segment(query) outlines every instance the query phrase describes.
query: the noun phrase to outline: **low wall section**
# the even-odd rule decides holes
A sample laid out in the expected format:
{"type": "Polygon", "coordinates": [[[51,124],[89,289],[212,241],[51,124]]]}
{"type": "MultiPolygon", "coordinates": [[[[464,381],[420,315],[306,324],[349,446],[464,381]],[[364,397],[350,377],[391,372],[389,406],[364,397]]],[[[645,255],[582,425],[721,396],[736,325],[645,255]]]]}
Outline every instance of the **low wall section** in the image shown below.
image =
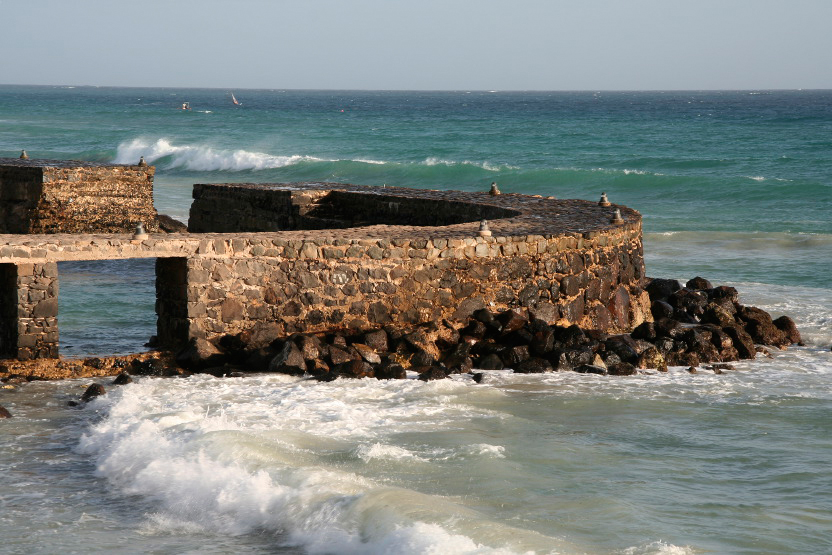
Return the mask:
{"type": "Polygon", "coordinates": [[[158,230],[157,216],[153,203],[153,181],[155,170],[153,166],[99,164],[86,162],[49,160],[29,160],[0,158],[0,233],[95,233],[132,232],[140,221],[151,231],[158,230]]]}

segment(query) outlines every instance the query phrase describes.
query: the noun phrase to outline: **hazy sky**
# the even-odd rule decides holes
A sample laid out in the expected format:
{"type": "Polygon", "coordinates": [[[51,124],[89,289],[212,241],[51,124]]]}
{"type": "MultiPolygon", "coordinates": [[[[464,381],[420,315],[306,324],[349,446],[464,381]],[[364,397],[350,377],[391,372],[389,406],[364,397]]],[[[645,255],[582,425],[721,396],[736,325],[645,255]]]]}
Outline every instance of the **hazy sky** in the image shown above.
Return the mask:
{"type": "Polygon", "coordinates": [[[832,0],[223,0],[0,0],[0,83],[241,88],[554,90],[832,88],[832,0]]]}

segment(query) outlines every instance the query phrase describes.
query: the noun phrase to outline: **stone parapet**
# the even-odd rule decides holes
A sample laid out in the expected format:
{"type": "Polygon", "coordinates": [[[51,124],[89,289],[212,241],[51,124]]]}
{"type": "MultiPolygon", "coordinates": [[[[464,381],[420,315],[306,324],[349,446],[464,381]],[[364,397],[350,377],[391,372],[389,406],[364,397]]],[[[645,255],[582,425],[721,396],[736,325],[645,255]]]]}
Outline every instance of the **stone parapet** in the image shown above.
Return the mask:
{"type": "Polygon", "coordinates": [[[0,159],[0,233],[99,233],[132,231],[140,221],[151,231],[158,230],[157,216],[153,203],[153,180],[156,169],[152,166],[103,164],[77,161],[0,159]]]}

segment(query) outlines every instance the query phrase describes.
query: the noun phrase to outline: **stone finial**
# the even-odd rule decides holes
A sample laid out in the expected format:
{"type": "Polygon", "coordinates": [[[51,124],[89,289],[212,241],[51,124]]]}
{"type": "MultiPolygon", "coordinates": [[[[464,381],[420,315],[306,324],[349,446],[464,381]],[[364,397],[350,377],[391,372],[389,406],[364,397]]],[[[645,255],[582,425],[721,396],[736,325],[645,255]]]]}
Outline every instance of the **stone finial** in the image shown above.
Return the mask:
{"type": "Polygon", "coordinates": [[[490,237],[492,234],[488,226],[487,220],[481,220],[478,232],[478,236],[483,237],[490,237]]]}
{"type": "Polygon", "coordinates": [[[139,222],[136,226],[136,228],[132,238],[135,241],[141,241],[146,239],[149,237],[146,231],[142,222],[139,222]]]}
{"type": "Polygon", "coordinates": [[[23,160],[28,160],[29,158],[29,157],[25,150],[22,150],[21,154],[19,158],[23,160]]]}
{"type": "Polygon", "coordinates": [[[141,156],[139,162],[138,161],[138,166],[142,167],[146,167],[148,165],[143,156],[141,156]]]}
{"type": "Polygon", "coordinates": [[[599,206],[610,206],[611,204],[609,201],[605,192],[602,192],[601,198],[600,199],[598,203],[599,206]]]}
{"type": "Polygon", "coordinates": [[[500,195],[501,193],[497,186],[496,182],[492,182],[490,187],[489,194],[493,196],[500,195]]]}
{"type": "Polygon", "coordinates": [[[610,221],[610,223],[618,224],[623,223],[624,223],[624,220],[620,212],[620,209],[616,208],[610,221]]]}

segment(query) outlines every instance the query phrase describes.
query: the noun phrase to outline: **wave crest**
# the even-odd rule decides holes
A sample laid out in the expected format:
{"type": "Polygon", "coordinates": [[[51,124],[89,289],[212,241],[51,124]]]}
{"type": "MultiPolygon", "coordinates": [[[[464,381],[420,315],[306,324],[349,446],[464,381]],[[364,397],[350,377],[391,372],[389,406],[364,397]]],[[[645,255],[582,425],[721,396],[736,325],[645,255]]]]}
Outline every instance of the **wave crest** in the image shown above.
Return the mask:
{"type": "Polygon", "coordinates": [[[197,171],[234,171],[257,170],[280,168],[306,161],[318,161],[319,159],[301,155],[278,156],[257,152],[253,152],[240,149],[236,150],[216,149],[207,145],[175,145],[167,139],[161,138],[151,142],[141,138],[121,143],[118,147],[114,163],[134,164],[142,155],[149,164],[168,157],[167,168],[181,168],[197,171]]]}

